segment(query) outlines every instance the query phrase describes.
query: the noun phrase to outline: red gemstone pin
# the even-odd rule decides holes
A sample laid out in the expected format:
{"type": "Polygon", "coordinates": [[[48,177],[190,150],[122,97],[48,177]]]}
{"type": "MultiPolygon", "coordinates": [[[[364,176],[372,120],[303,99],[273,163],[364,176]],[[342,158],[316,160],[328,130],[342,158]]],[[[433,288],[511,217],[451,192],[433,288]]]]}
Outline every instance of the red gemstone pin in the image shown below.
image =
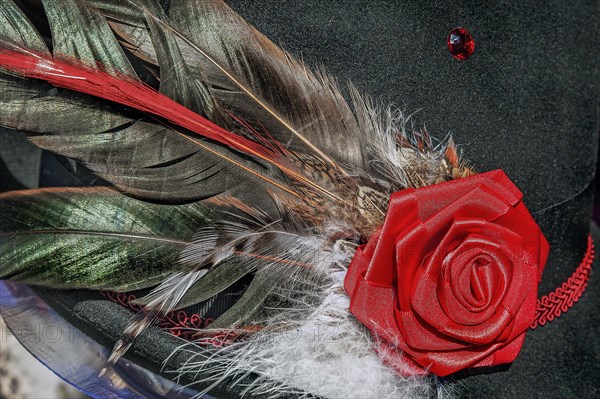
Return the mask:
{"type": "Polygon", "coordinates": [[[447,38],[447,44],[450,51],[453,57],[459,60],[465,60],[470,57],[474,50],[475,44],[472,36],[466,28],[459,27],[452,30],[449,34],[447,38]]]}

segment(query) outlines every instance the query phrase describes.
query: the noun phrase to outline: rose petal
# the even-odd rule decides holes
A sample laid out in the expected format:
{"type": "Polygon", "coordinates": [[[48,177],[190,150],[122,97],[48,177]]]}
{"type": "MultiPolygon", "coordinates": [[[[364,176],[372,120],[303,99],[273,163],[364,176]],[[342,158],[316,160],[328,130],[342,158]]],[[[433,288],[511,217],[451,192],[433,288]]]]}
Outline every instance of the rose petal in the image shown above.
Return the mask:
{"type": "MultiPolygon", "coordinates": [[[[516,312],[513,316],[514,319],[513,328],[508,337],[507,340],[512,340],[517,336],[527,331],[535,318],[537,303],[538,292],[537,285],[530,285],[526,290],[524,299],[516,312]]],[[[534,277],[531,277],[534,282],[534,277]]]]}
{"type": "Polygon", "coordinates": [[[462,202],[464,196],[471,191],[484,185],[490,188],[494,193],[494,197],[511,206],[516,204],[522,199],[522,194],[518,188],[514,185],[502,170],[495,170],[466,178],[458,179],[443,183],[420,188],[414,191],[419,207],[419,211],[418,216],[420,220],[426,220],[435,215],[442,209],[455,202],[462,202]]]}
{"type": "Polygon", "coordinates": [[[455,350],[465,348],[472,345],[468,343],[454,339],[442,333],[435,330],[425,323],[412,312],[402,312],[400,309],[396,309],[396,318],[401,335],[398,345],[405,350],[434,350],[438,351],[445,350],[455,350]]]}
{"type": "Polygon", "coordinates": [[[473,346],[469,348],[453,351],[443,351],[439,352],[431,351],[405,351],[405,355],[410,356],[412,360],[419,364],[426,369],[438,376],[443,377],[454,373],[463,369],[472,367],[487,358],[495,352],[501,349],[506,344],[502,343],[483,346],[473,346]]]}
{"type": "Polygon", "coordinates": [[[510,342],[470,348],[462,350],[443,352],[425,351],[427,352],[414,351],[413,353],[405,352],[404,355],[411,358],[415,362],[436,375],[442,377],[452,374],[463,369],[470,368],[499,365],[513,362],[520,351],[524,341],[525,334],[521,334],[510,342]]]}
{"type": "Polygon", "coordinates": [[[398,374],[408,376],[425,376],[429,374],[429,372],[407,355],[396,347],[388,343],[377,340],[375,344],[375,349],[379,356],[385,364],[393,368],[398,374]]]}
{"type": "Polygon", "coordinates": [[[447,315],[458,323],[466,325],[478,325],[485,321],[494,313],[505,294],[511,281],[513,264],[501,251],[501,249],[491,245],[482,240],[475,247],[474,238],[471,234],[470,241],[465,241],[447,262],[455,264],[447,265],[448,274],[447,278],[439,280],[437,294],[441,305],[447,315]],[[488,264],[484,266],[472,266],[475,260],[482,257],[482,252],[476,254],[473,250],[484,251],[485,257],[489,259],[488,264]],[[479,297],[473,295],[473,286],[478,287],[479,297]]]}
{"type": "MultiPolygon", "coordinates": [[[[469,342],[473,344],[486,344],[498,338],[510,323],[512,319],[509,312],[500,307],[495,310],[494,313],[483,322],[475,326],[471,326],[458,323],[448,317],[441,307],[438,299],[436,295],[427,294],[419,297],[414,295],[412,301],[415,312],[421,317],[426,314],[426,323],[437,331],[450,337],[465,342],[469,342]]],[[[416,284],[416,292],[425,293],[433,291],[435,293],[438,285],[434,283],[424,276],[418,280],[416,284]]]]}
{"type": "MultiPolygon", "coordinates": [[[[435,249],[445,235],[453,220],[457,218],[466,219],[494,219],[510,210],[509,206],[493,196],[490,189],[476,187],[457,203],[450,204],[439,212],[436,216],[425,221],[416,222],[408,226],[401,224],[405,228],[404,232],[396,237],[395,248],[395,257],[391,258],[387,248],[395,240],[389,235],[380,234],[377,249],[366,277],[370,281],[380,284],[385,281],[388,285],[395,275],[402,276],[398,281],[398,296],[402,310],[409,310],[409,297],[412,292],[412,283],[416,271],[426,253],[435,249]],[[391,275],[387,266],[391,263],[396,265],[397,269],[395,274],[391,275]]],[[[384,226],[384,231],[393,232],[392,228],[386,229],[384,226]]],[[[431,263],[438,262],[436,257],[431,263]]],[[[432,272],[438,269],[433,268],[432,272]]],[[[406,202],[397,202],[402,204],[406,202]]]]}
{"type": "Polygon", "coordinates": [[[459,323],[469,325],[480,324],[490,317],[503,299],[513,278],[514,261],[508,256],[500,245],[489,241],[486,237],[471,233],[446,261],[450,263],[446,268],[446,274],[438,279],[438,286],[437,295],[441,305],[448,317],[459,323]],[[488,258],[490,263],[486,268],[491,270],[484,275],[490,276],[485,283],[488,298],[482,299],[478,305],[473,298],[471,285],[473,268],[472,261],[483,254],[488,258]]]}
{"type": "Polygon", "coordinates": [[[408,311],[411,310],[411,306],[412,286],[415,279],[425,253],[425,246],[418,244],[429,240],[428,233],[422,225],[418,225],[411,228],[413,229],[403,236],[399,237],[396,243],[395,259],[397,270],[397,275],[401,276],[397,281],[397,289],[398,301],[400,309],[408,311]]]}
{"type": "Polygon", "coordinates": [[[434,281],[438,280],[443,267],[444,259],[460,245],[469,234],[478,233],[485,229],[487,223],[484,219],[478,218],[472,218],[454,217],[445,235],[434,250],[430,257],[422,264],[426,274],[434,281]]]}
{"type": "MultiPolygon", "coordinates": [[[[369,266],[372,255],[367,252],[368,250],[366,245],[361,245],[356,251],[353,259],[346,274],[344,282],[344,288],[347,293],[352,299],[358,279],[362,279],[369,266]]],[[[378,233],[376,233],[372,236],[373,240],[377,238],[378,233]]]]}
{"type": "Polygon", "coordinates": [[[482,220],[489,221],[494,220],[509,212],[512,207],[501,199],[496,197],[492,189],[486,186],[474,187],[459,200],[442,208],[433,216],[427,219],[420,219],[428,233],[429,240],[419,244],[426,247],[428,251],[433,251],[438,249],[453,221],[457,219],[470,220],[482,220]]]}
{"type": "Polygon", "coordinates": [[[513,340],[489,355],[489,356],[470,366],[472,368],[487,367],[504,364],[511,363],[515,360],[519,353],[523,344],[526,334],[522,333],[513,340]]]}
{"type": "Polygon", "coordinates": [[[350,310],[353,315],[374,333],[389,342],[397,342],[400,334],[395,316],[396,300],[395,290],[391,287],[376,286],[362,278],[358,278],[354,290],[350,303],[350,310]]]}
{"type": "Polygon", "coordinates": [[[391,196],[385,221],[383,227],[374,241],[370,239],[365,249],[365,253],[372,254],[369,267],[366,273],[366,279],[374,284],[388,286],[396,283],[396,273],[395,244],[397,237],[404,235],[406,230],[410,231],[416,222],[416,212],[418,208],[415,203],[414,190],[408,189],[394,194],[391,196]]]}
{"type": "Polygon", "coordinates": [[[520,254],[523,262],[533,264],[539,267],[541,272],[545,264],[549,247],[545,238],[541,233],[539,227],[535,222],[523,203],[519,203],[512,211],[496,220],[495,224],[502,226],[514,231],[518,231],[519,235],[523,238],[524,242],[520,254]]]}

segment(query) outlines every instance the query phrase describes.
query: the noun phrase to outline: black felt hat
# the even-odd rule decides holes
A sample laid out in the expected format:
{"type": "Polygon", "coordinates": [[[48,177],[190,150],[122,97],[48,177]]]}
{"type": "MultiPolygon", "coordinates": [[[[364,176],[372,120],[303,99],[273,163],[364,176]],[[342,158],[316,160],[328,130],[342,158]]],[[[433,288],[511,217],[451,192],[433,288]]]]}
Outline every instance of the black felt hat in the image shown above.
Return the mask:
{"type": "MultiPolygon", "coordinates": [[[[585,258],[590,233],[597,244],[600,233],[591,221],[600,103],[600,11],[597,2],[566,3],[557,1],[484,4],[470,1],[436,2],[305,1],[300,3],[265,0],[250,2],[233,0],[227,4],[279,46],[302,58],[309,66],[322,65],[340,81],[350,80],[363,92],[415,114],[413,120],[417,127],[425,126],[430,135],[442,139],[450,134],[478,173],[501,168],[523,193],[523,200],[552,248],[539,287],[539,296],[549,294],[567,282],[585,258]],[[450,32],[459,27],[467,28],[475,43],[473,53],[465,60],[454,58],[447,43],[450,32]]],[[[559,317],[528,333],[521,353],[510,366],[454,375],[433,381],[430,393],[451,392],[459,397],[597,397],[600,393],[599,340],[596,327],[600,322],[600,283],[595,275],[596,261],[587,287],[578,301],[559,317]]],[[[130,301],[115,294],[35,288],[36,294],[73,325],[105,347],[111,348],[123,333],[132,314],[130,301]]],[[[150,371],[172,379],[170,372],[189,360],[189,352],[169,357],[182,341],[158,327],[151,327],[135,341],[124,357],[150,371]]],[[[188,318],[193,314],[214,319],[231,307],[251,282],[251,277],[232,286],[216,301],[184,309],[188,318]]],[[[258,377],[249,373],[242,382],[222,381],[209,394],[218,397],[236,397],[244,393],[244,382],[258,377]]],[[[42,165],[41,185],[65,185],[52,183],[51,171],[69,164],[47,154],[42,165]]],[[[179,382],[187,384],[202,379],[200,375],[184,375],[179,382]]],[[[162,5],[168,16],[170,5],[168,1],[162,5]]],[[[191,349],[202,353],[206,347],[191,349]]]]}

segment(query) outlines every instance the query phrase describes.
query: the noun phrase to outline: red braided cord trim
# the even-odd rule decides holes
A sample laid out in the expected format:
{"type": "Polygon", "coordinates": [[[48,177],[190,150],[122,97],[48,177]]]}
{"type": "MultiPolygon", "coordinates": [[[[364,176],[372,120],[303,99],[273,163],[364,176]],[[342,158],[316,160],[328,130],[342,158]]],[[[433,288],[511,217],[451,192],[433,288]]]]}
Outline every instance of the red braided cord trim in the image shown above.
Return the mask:
{"type": "MultiPolygon", "coordinates": [[[[214,319],[210,318],[205,318],[195,313],[190,315],[183,310],[172,311],[158,322],[157,326],[173,335],[189,341],[193,341],[201,345],[211,345],[215,347],[221,347],[231,342],[236,338],[234,333],[228,332],[223,332],[207,334],[203,334],[199,337],[199,332],[210,325],[214,319]]],[[[135,312],[141,310],[141,306],[131,303],[136,300],[136,296],[132,294],[112,292],[113,291],[100,291],[101,294],[113,302],[118,304],[135,312]]]]}
{"type": "MultiPolygon", "coordinates": [[[[532,329],[545,325],[560,316],[575,304],[583,293],[588,283],[595,254],[593,239],[590,234],[588,238],[587,249],[583,260],[573,274],[559,287],[553,292],[537,300],[536,317],[530,327],[532,329]]],[[[189,340],[194,340],[199,330],[207,326],[213,321],[209,318],[205,319],[196,314],[189,315],[182,310],[169,313],[158,325],[173,335],[189,340]]],[[[102,294],[115,302],[134,311],[140,311],[139,307],[131,303],[136,299],[134,295],[123,293],[108,292],[104,291],[102,294]]],[[[220,334],[216,336],[198,340],[202,344],[207,344],[219,347],[231,341],[232,337],[225,334],[220,334]]]]}
{"type": "Polygon", "coordinates": [[[589,235],[586,253],[580,265],[570,277],[559,287],[553,292],[538,299],[537,303],[536,318],[529,328],[534,329],[539,326],[543,326],[552,321],[573,306],[579,299],[587,286],[591,271],[591,267],[593,263],[595,255],[594,243],[591,235],[589,235]]]}

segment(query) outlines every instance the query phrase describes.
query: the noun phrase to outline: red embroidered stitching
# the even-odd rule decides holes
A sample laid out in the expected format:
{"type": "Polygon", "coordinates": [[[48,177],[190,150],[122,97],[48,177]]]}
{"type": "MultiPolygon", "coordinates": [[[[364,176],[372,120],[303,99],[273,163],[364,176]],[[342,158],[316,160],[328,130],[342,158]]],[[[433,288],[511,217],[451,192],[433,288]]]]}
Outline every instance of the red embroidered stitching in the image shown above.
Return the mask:
{"type": "Polygon", "coordinates": [[[565,282],[553,292],[538,299],[537,303],[536,318],[529,328],[534,329],[539,326],[543,326],[561,315],[574,305],[579,299],[587,286],[591,271],[591,267],[593,263],[595,255],[594,244],[591,235],[588,238],[587,250],[584,258],[579,266],[566,282],[565,282]]]}
{"type": "MultiPolygon", "coordinates": [[[[159,328],[163,329],[173,335],[189,341],[193,341],[198,344],[203,345],[211,345],[218,348],[233,342],[236,338],[236,334],[226,332],[216,333],[210,336],[196,337],[200,330],[210,325],[214,320],[211,318],[205,318],[195,313],[189,315],[183,310],[177,310],[169,313],[157,324],[159,328]]],[[[106,291],[99,292],[111,301],[116,303],[135,312],[140,310],[141,306],[131,303],[136,300],[136,296],[131,294],[106,291]]]]}
{"type": "MultiPolygon", "coordinates": [[[[573,306],[579,299],[587,286],[595,254],[593,239],[590,234],[588,238],[587,250],[584,258],[579,266],[566,282],[565,282],[553,292],[538,299],[535,319],[529,328],[534,329],[552,321],[573,306]]],[[[197,314],[188,315],[184,310],[172,311],[159,322],[158,326],[173,335],[189,341],[193,341],[201,345],[211,345],[218,348],[231,343],[238,338],[238,334],[231,332],[223,332],[210,336],[197,337],[199,330],[208,326],[214,320],[210,318],[204,318],[197,314]]],[[[136,300],[135,294],[119,293],[107,291],[101,291],[102,294],[112,301],[135,312],[140,311],[140,306],[131,303],[136,300]]]]}

